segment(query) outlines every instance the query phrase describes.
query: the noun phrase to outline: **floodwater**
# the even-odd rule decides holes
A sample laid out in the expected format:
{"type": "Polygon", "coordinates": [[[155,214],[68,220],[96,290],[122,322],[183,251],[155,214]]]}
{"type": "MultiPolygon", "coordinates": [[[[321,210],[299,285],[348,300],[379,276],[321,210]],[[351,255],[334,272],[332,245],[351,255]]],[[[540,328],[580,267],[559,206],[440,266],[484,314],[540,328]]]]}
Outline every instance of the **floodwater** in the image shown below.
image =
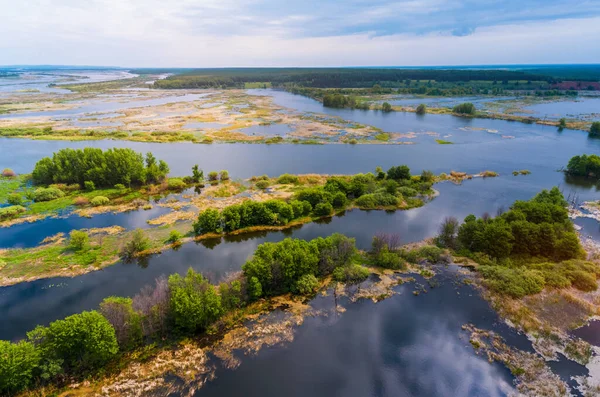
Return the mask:
{"type": "Polygon", "coordinates": [[[502,96],[494,97],[477,96],[455,97],[423,97],[408,95],[402,95],[386,101],[392,105],[399,106],[417,106],[420,104],[424,104],[429,107],[435,108],[446,107],[451,108],[459,104],[469,102],[474,104],[477,109],[485,108],[485,104],[502,100],[507,100],[514,99],[514,97],[506,97],[502,96]]]}
{"type": "Polygon", "coordinates": [[[576,99],[568,99],[557,101],[543,103],[522,107],[526,112],[516,114],[531,115],[541,118],[558,119],[563,117],[593,121],[600,121],[600,98],[596,97],[579,97],[576,99]]]}
{"type": "MultiPolygon", "coordinates": [[[[111,295],[132,296],[161,274],[182,273],[190,266],[217,282],[229,272],[237,271],[260,243],[291,237],[309,239],[337,232],[356,238],[359,248],[367,249],[374,234],[380,231],[398,233],[405,244],[435,235],[442,220],[449,215],[463,219],[468,214],[495,213],[518,199],[529,199],[541,189],[559,185],[566,193],[576,193],[580,201],[598,199],[597,187],[565,178],[559,170],[573,155],[600,152],[600,140],[591,139],[583,132],[494,120],[481,120],[447,116],[410,114],[323,108],[317,101],[271,90],[277,103],[299,112],[322,112],[358,123],[374,125],[387,131],[433,130],[465,137],[460,145],[265,145],[231,144],[196,145],[188,143],[157,144],[116,141],[67,142],[0,139],[0,168],[9,167],[21,173],[31,171],[36,161],[63,147],[129,147],[142,152],[150,151],[170,164],[172,175],[188,175],[194,163],[206,171],[227,169],[234,179],[264,174],[277,175],[284,173],[337,173],[350,174],[374,170],[376,166],[409,165],[414,174],[428,168],[436,173],[454,170],[475,173],[488,169],[499,172],[500,177],[465,181],[460,187],[447,182],[435,186],[441,195],[422,208],[393,212],[353,210],[325,222],[309,224],[283,232],[265,233],[191,244],[149,258],[141,264],[122,263],[77,277],[44,279],[0,288],[0,339],[20,339],[32,328],[83,310],[96,308],[103,298],[111,295]],[[512,170],[530,169],[532,175],[512,176],[512,170]],[[508,139],[477,128],[497,131],[516,138],[508,139]]],[[[199,391],[198,395],[348,395],[352,396],[423,395],[505,395],[511,388],[511,376],[502,366],[488,364],[484,357],[475,356],[468,340],[461,336],[460,326],[468,322],[501,332],[513,345],[526,344],[520,337],[502,326],[489,306],[473,291],[440,276],[443,285],[417,297],[412,296],[410,285],[399,287],[401,294],[376,304],[367,301],[347,305],[348,311],[339,317],[308,319],[297,331],[296,340],[290,344],[264,350],[255,357],[243,359],[237,371],[219,371],[217,379],[199,391]]],[[[552,368],[563,376],[586,373],[583,367],[561,361],[552,368]]],[[[43,221],[30,225],[23,240],[39,241],[44,232],[43,221]]],[[[586,231],[594,228],[587,220],[576,220],[586,231]]],[[[85,227],[95,227],[95,217],[85,221],[85,227]]],[[[78,218],[60,220],[68,224],[78,218]]]]}

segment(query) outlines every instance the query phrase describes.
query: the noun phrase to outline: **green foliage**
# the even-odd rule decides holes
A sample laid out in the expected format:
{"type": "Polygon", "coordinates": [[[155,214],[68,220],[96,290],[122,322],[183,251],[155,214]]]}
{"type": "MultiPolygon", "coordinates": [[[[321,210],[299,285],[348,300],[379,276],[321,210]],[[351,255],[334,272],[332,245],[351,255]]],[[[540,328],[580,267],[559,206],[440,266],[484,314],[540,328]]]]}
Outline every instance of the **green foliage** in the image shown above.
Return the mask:
{"type": "Polygon", "coordinates": [[[404,197],[414,197],[418,195],[418,194],[417,190],[406,186],[400,186],[397,191],[404,197]]]}
{"type": "Polygon", "coordinates": [[[177,327],[185,331],[192,332],[202,331],[209,325],[220,317],[223,312],[221,301],[221,297],[217,293],[215,287],[208,282],[201,274],[195,272],[191,267],[184,278],[177,273],[169,277],[170,299],[171,312],[175,323],[177,327]]]}
{"type": "Polygon", "coordinates": [[[227,170],[221,170],[219,174],[219,179],[222,181],[226,181],[230,179],[229,174],[227,170]]]}
{"type": "Polygon", "coordinates": [[[320,202],[315,206],[313,211],[316,216],[329,216],[332,214],[333,210],[333,206],[328,202],[320,202]]]}
{"type": "Polygon", "coordinates": [[[167,184],[169,190],[181,191],[181,190],[185,189],[187,185],[186,184],[181,178],[169,178],[167,184]]]}
{"type": "Polygon", "coordinates": [[[501,266],[481,266],[477,269],[484,277],[488,286],[496,292],[508,295],[514,298],[521,298],[524,296],[538,293],[542,291],[545,282],[543,275],[540,271],[522,268],[509,268],[501,266]]]}
{"type": "Polygon", "coordinates": [[[358,207],[362,209],[376,209],[384,207],[398,207],[400,200],[396,197],[386,192],[382,193],[367,194],[360,196],[355,202],[358,207]]]}
{"type": "Polygon", "coordinates": [[[138,228],[134,231],[131,239],[126,243],[122,253],[126,258],[133,258],[137,254],[148,249],[150,246],[150,241],[143,230],[138,228]]]}
{"type": "Polygon", "coordinates": [[[225,311],[229,311],[241,307],[242,304],[245,303],[245,297],[242,288],[242,283],[238,280],[234,280],[230,282],[222,282],[219,286],[219,294],[221,298],[222,307],[225,311]]]}
{"type": "Polygon", "coordinates": [[[114,187],[115,189],[120,190],[124,190],[126,188],[125,185],[118,183],[120,184],[115,184],[114,187]]]}
{"type": "Polygon", "coordinates": [[[368,278],[369,274],[369,270],[363,266],[356,264],[352,264],[348,266],[341,266],[334,269],[333,273],[333,277],[335,281],[352,284],[355,283],[359,283],[363,281],[368,278]]]}
{"type": "Polygon", "coordinates": [[[26,208],[19,205],[15,205],[15,206],[4,207],[0,208],[0,221],[4,220],[11,219],[26,211],[26,208]]]}
{"type": "Polygon", "coordinates": [[[453,111],[454,113],[461,114],[471,115],[475,114],[476,110],[474,105],[471,103],[466,102],[468,103],[464,103],[454,106],[453,111]]]}
{"type": "Polygon", "coordinates": [[[392,167],[388,170],[387,175],[388,179],[399,180],[409,180],[411,177],[410,171],[409,167],[405,165],[404,165],[392,167]]]}
{"type": "MultiPolygon", "coordinates": [[[[42,159],[36,163],[32,176],[34,183],[38,184],[49,185],[53,183],[77,183],[83,186],[86,181],[94,183],[93,187],[110,187],[120,183],[126,186],[134,184],[155,183],[163,179],[169,173],[169,166],[163,161],[157,162],[155,157],[150,152],[146,156],[145,162],[142,155],[128,148],[115,148],[104,151],[97,148],[86,148],[82,149],[62,149],[53,154],[52,158],[48,157],[42,159]]],[[[92,185],[87,184],[86,189],[91,190],[92,185]]]]}
{"type": "Polygon", "coordinates": [[[317,278],[312,274],[306,274],[301,276],[296,283],[296,290],[299,294],[304,295],[308,295],[312,294],[317,290],[319,286],[319,282],[317,278]]]}
{"type": "Polygon", "coordinates": [[[198,165],[197,164],[192,167],[192,179],[194,183],[199,183],[203,181],[204,179],[204,174],[202,170],[200,170],[198,165]]]}
{"type": "Polygon", "coordinates": [[[269,188],[270,183],[268,180],[260,180],[256,182],[255,185],[258,189],[266,189],[268,186],[269,188]]]}
{"type": "Polygon", "coordinates": [[[194,234],[199,235],[209,233],[219,233],[223,230],[221,225],[222,221],[221,215],[218,210],[209,208],[199,213],[198,220],[193,224],[194,234]]]}
{"type": "Polygon", "coordinates": [[[600,135],[600,122],[598,121],[594,121],[596,122],[592,122],[589,133],[591,134],[589,135],[600,135]]]}
{"type": "Polygon", "coordinates": [[[89,246],[89,234],[82,230],[74,230],[70,232],[69,246],[76,251],[81,251],[87,249],[89,246]]]}
{"type": "Polygon", "coordinates": [[[39,365],[40,355],[32,343],[26,341],[22,341],[15,343],[0,340],[0,395],[10,395],[15,394],[27,388],[31,385],[39,365]]]}
{"type": "Polygon", "coordinates": [[[7,203],[14,206],[19,206],[23,204],[24,202],[23,198],[20,194],[16,193],[12,193],[10,194],[9,194],[7,199],[7,203]]]}
{"type": "Polygon", "coordinates": [[[323,104],[325,107],[342,108],[355,108],[357,104],[357,99],[353,96],[346,96],[346,95],[331,93],[333,94],[325,94],[323,98],[323,104]]]}
{"type": "Polygon", "coordinates": [[[566,128],[566,119],[564,118],[560,118],[559,121],[559,125],[558,123],[559,128],[566,128]]]}
{"type": "Polygon", "coordinates": [[[425,114],[427,112],[427,108],[425,104],[419,104],[416,109],[416,113],[420,115],[425,114]]]}
{"type": "Polygon", "coordinates": [[[41,352],[42,361],[47,363],[51,362],[60,363],[61,369],[67,374],[82,375],[101,367],[118,353],[118,344],[114,329],[106,318],[96,311],[90,311],[73,315],[61,320],[54,321],[47,327],[40,326],[28,333],[28,337],[41,352]]]}
{"type": "Polygon", "coordinates": [[[391,112],[393,110],[391,105],[387,102],[384,102],[382,105],[382,111],[387,112],[391,112]]]}
{"type": "Polygon", "coordinates": [[[332,204],[334,208],[344,208],[347,204],[347,199],[345,194],[341,192],[338,192],[333,195],[332,202],[332,204]]]}
{"type": "Polygon", "coordinates": [[[177,230],[171,230],[171,231],[167,240],[168,243],[175,244],[179,243],[180,241],[183,237],[182,233],[177,230]]]}
{"type": "Polygon", "coordinates": [[[298,176],[289,174],[282,174],[282,175],[278,177],[277,182],[279,184],[299,184],[299,180],[298,176]]]}
{"type": "Polygon", "coordinates": [[[594,154],[590,155],[584,155],[579,156],[575,156],[570,159],[567,166],[566,172],[573,175],[589,177],[594,178],[600,178],[600,156],[594,154]]]}
{"type": "Polygon", "coordinates": [[[50,201],[59,198],[64,197],[65,193],[61,190],[53,187],[47,188],[37,188],[33,193],[33,201],[37,202],[41,202],[50,201]]]}
{"type": "Polygon", "coordinates": [[[97,206],[102,206],[107,205],[110,203],[110,199],[104,196],[96,196],[91,199],[90,202],[91,205],[96,207],[97,206]]]}
{"type": "Polygon", "coordinates": [[[90,191],[92,191],[96,189],[95,185],[93,181],[84,181],[84,186],[85,190],[90,191]]]}

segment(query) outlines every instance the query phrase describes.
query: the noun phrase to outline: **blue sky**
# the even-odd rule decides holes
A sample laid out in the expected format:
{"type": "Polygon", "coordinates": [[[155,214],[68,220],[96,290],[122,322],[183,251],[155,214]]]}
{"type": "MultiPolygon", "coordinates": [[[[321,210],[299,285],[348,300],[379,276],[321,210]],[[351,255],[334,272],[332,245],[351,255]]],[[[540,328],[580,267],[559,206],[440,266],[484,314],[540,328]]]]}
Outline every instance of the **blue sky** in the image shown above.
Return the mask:
{"type": "Polygon", "coordinates": [[[541,0],[410,0],[400,1],[378,0],[307,0],[291,2],[271,0],[88,0],[0,0],[3,18],[0,28],[0,64],[89,64],[98,65],[208,67],[231,66],[329,66],[491,64],[527,63],[600,63],[600,1],[541,0]]]}

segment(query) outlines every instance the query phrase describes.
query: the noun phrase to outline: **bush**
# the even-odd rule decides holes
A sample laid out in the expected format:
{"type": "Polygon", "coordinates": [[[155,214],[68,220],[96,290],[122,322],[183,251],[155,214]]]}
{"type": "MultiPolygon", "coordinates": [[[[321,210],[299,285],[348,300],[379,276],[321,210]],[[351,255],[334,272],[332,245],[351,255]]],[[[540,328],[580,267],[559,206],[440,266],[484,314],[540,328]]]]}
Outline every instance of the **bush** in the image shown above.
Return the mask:
{"type": "Polygon", "coordinates": [[[529,270],[522,268],[508,268],[501,266],[480,266],[478,269],[483,276],[488,286],[493,290],[499,293],[508,295],[514,298],[521,298],[527,295],[531,295],[541,292],[545,285],[545,281],[542,273],[537,270],[529,270]]]}
{"type": "Polygon", "coordinates": [[[10,395],[15,394],[29,387],[32,383],[33,377],[39,366],[40,356],[32,343],[26,341],[22,341],[15,343],[0,340],[0,395],[10,395]]]}
{"type": "Polygon", "coordinates": [[[375,193],[373,194],[366,194],[358,198],[355,202],[358,207],[362,209],[377,209],[383,207],[397,207],[400,203],[399,198],[388,193],[375,193]]]}
{"type": "Polygon", "coordinates": [[[169,178],[167,184],[169,190],[174,190],[179,191],[185,189],[187,185],[186,184],[181,178],[169,178]]]}
{"type": "Polygon", "coordinates": [[[133,258],[137,254],[146,250],[150,248],[150,241],[142,229],[136,229],[133,233],[131,240],[126,243],[122,253],[126,258],[133,258]]]}
{"type": "Polygon", "coordinates": [[[269,188],[270,183],[268,180],[260,180],[256,182],[255,185],[258,189],[266,189],[268,186],[269,188]]]}
{"type": "Polygon", "coordinates": [[[564,118],[560,118],[559,121],[558,125],[560,129],[565,128],[566,128],[566,119],[564,118]]]}
{"type": "Polygon", "coordinates": [[[77,206],[84,206],[89,204],[89,200],[85,197],[79,196],[80,197],[76,197],[73,201],[73,204],[77,206]]]}
{"type": "Polygon", "coordinates": [[[16,206],[12,206],[0,208],[0,220],[4,220],[13,218],[26,211],[26,208],[18,205],[14,205],[16,206]]]}
{"type": "Polygon", "coordinates": [[[572,272],[568,275],[574,287],[582,291],[589,292],[597,290],[598,286],[597,280],[595,275],[586,272],[581,270],[577,270],[572,272]]]}
{"type": "Polygon", "coordinates": [[[90,202],[92,206],[96,206],[95,207],[99,206],[108,205],[110,201],[107,197],[103,196],[97,196],[93,198],[92,198],[90,202]]]}
{"type": "Polygon", "coordinates": [[[416,113],[420,115],[425,114],[427,112],[427,108],[425,104],[419,104],[416,109],[416,113]]]}
{"type": "Polygon", "coordinates": [[[411,178],[410,169],[409,167],[405,165],[400,165],[402,166],[396,166],[392,167],[388,170],[387,175],[388,179],[399,180],[410,180],[411,178]]]}
{"type": "Polygon", "coordinates": [[[198,235],[209,233],[222,233],[222,219],[221,215],[218,210],[209,208],[201,212],[200,213],[197,220],[193,225],[194,233],[198,235]]]}
{"type": "Polygon", "coordinates": [[[414,197],[418,195],[418,194],[417,190],[414,189],[409,187],[403,186],[398,188],[398,192],[404,197],[414,197]]]}
{"type": "Polygon", "coordinates": [[[454,106],[453,111],[454,113],[461,114],[466,114],[471,115],[475,114],[476,108],[475,110],[475,106],[471,103],[465,103],[454,106]]]}
{"type": "Polygon", "coordinates": [[[341,192],[336,192],[338,193],[335,193],[332,200],[332,204],[334,208],[343,208],[345,207],[347,203],[347,199],[345,194],[341,192]]]}
{"type": "Polygon", "coordinates": [[[330,203],[326,202],[321,202],[323,203],[318,203],[314,208],[314,214],[317,216],[329,216],[331,215],[333,211],[333,207],[330,203]]]}
{"type": "Polygon", "coordinates": [[[124,190],[126,188],[125,185],[118,183],[120,184],[115,184],[114,187],[115,189],[120,190],[124,190]]]}
{"type": "Polygon", "coordinates": [[[221,301],[221,297],[217,293],[215,287],[208,282],[201,274],[195,272],[190,268],[184,278],[177,274],[169,276],[170,302],[171,311],[175,325],[181,329],[188,332],[197,332],[205,329],[212,323],[218,319],[223,312],[221,301]]]}
{"type": "Polygon", "coordinates": [[[389,252],[386,248],[378,254],[372,258],[374,265],[385,268],[389,269],[398,270],[406,270],[406,263],[404,259],[400,257],[397,253],[389,252]]]}
{"type": "Polygon", "coordinates": [[[298,176],[289,174],[284,174],[280,176],[279,176],[277,180],[278,185],[279,184],[298,184],[299,180],[298,176]]]}
{"type": "Polygon", "coordinates": [[[392,107],[388,102],[384,102],[382,105],[382,111],[386,112],[390,112],[392,111],[392,107]]]}
{"type": "Polygon", "coordinates": [[[69,244],[71,248],[77,251],[83,250],[87,248],[89,244],[89,235],[87,232],[80,230],[74,230],[70,232],[70,237],[69,244]]]}
{"type": "Polygon", "coordinates": [[[7,178],[11,178],[16,176],[16,174],[13,170],[9,168],[5,168],[2,172],[2,176],[7,178]]]}
{"type": "Polygon", "coordinates": [[[167,242],[173,244],[179,243],[183,236],[178,230],[172,230],[169,235],[167,242]]]}
{"type": "Polygon", "coordinates": [[[363,266],[356,264],[346,266],[342,266],[335,268],[333,272],[333,276],[334,280],[345,283],[358,283],[364,281],[368,277],[370,273],[368,269],[363,266]]]}
{"type": "Polygon", "coordinates": [[[16,193],[13,193],[9,194],[7,199],[7,203],[11,205],[22,205],[24,201],[22,196],[20,194],[16,193]]]}
{"type": "Polygon", "coordinates": [[[96,189],[95,184],[93,181],[84,181],[84,189],[87,191],[94,191],[96,189]]]}
{"type": "Polygon", "coordinates": [[[317,290],[319,286],[319,282],[316,277],[312,274],[305,274],[297,281],[296,285],[296,289],[299,294],[306,295],[313,294],[317,290]]]}
{"type": "Polygon", "coordinates": [[[42,360],[56,362],[62,362],[61,367],[66,374],[83,375],[101,367],[118,353],[118,345],[114,329],[106,318],[96,311],[89,311],[67,317],[63,320],[54,321],[47,327],[40,326],[28,333],[28,337],[37,347],[41,353],[42,360]]]}
{"type": "Polygon", "coordinates": [[[589,133],[592,135],[600,135],[600,122],[597,121],[592,123],[590,129],[589,133]]]}
{"type": "Polygon", "coordinates": [[[226,181],[230,179],[229,174],[227,170],[222,170],[221,172],[220,170],[219,179],[222,181],[226,181]]]}
{"type": "Polygon", "coordinates": [[[50,187],[48,188],[39,188],[34,191],[33,196],[33,201],[38,202],[42,202],[49,201],[60,198],[64,197],[64,192],[59,189],[50,187]]]}
{"type": "Polygon", "coordinates": [[[218,172],[214,171],[210,171],[208,175],[208,180],[212,182],[217,181],[219,176],[218,172]]]}

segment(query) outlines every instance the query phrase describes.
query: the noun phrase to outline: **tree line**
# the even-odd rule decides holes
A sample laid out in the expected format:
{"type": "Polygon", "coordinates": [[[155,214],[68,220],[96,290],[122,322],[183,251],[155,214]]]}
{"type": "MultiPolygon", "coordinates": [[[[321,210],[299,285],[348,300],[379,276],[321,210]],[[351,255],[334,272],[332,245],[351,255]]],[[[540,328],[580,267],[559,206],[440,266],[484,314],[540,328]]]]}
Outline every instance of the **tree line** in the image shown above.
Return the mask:
{"type": "Polygon", "coordinates": [[[37,162],[32,173],[32,179],[35,184],[47,185],[59,183],[85,185],[87,181],[89,186],[102,187],[112,187],[118,184],[128,186],[159,182],[165,178],[169,172],[169,165],[162,160],[157,160],[153,154],[148,152],[145,157],[140,153],[128,148],[115,148],[104,151],[97,148],[71,149],[67,148],[54,153],[52,157],[45,157],[37,162]]]}

